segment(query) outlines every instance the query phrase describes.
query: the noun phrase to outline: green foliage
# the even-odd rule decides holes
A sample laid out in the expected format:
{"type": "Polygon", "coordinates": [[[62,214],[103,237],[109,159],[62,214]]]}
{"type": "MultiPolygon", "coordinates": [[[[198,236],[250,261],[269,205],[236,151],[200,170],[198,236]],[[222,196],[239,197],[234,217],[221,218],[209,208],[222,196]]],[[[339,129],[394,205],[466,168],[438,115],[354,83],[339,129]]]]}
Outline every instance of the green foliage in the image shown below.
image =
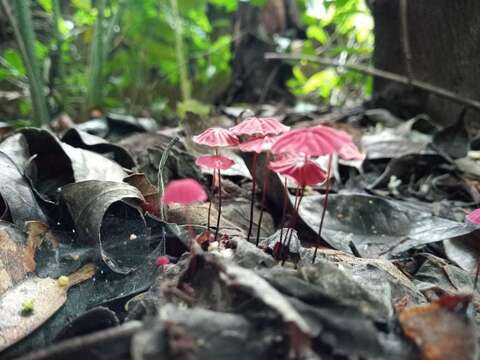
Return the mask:
{"type": "MultiPolygon", "coordinates": [[[[42,24],[34,28],[48,29],[33,41],[32,53],[37,60],[36,77],[43,82],[33,93],[43,90],[49,95],[48,104],[52,113],[66,111],[75,117],[88,107],[98,107],[106,110],[120,108],[128,112],[137,113],[147,110],[153,113],[176,109],[180,116],[193,107],[208,111],[207,104],[223,91],[229,80],[232,42],[231,15],[238,7],[238,0],[144,0],[140,1],[120,0],[35,0],[0,0],[15,3],[30,3],[35,9],[36,21],[42,24]]],[[[370,57],[373,43],[371,17],[363,0],[300,0],[301,20],[306,29],[307,37],[301,52],[334,58],[339,61],[366,63],[370,57]]],[[[288,84],[297,96],[327,100],[334,104],[343,104],[347,97],[359,98],[371,92],[371,81],[366,81],[366,77],[343,69],[320,69],[316,66],[301,63],[294,67],[293,75],[288,84]]],[[[30,65],[16,45],[10,44],[0,54],[0,83],[27,95],[30,65]]],[[[18,117],[25,118],[38,107],[38,102],[25,97],[18,105],[18,117]]],[[[255,6],[264,6],[267,0],[250,0],[255,6]]]]}
{"type": "MultiPolygon", "coordinates": [[[[18,0],[14,1],[2,0],[3,9],[12,24],[24,67],[24,73],[27,74],[33,113],[33,122],[38,126],[49,124],[50,118],[44,89],[44,85],[39,58],[45,56],[44,48],[42,44],[37,42],[35,36],[30,8],[30,2],[26,0],[18,0]]],[[[19,58],[10,53],[10,61],[14,61],[13,67],[20,70],[19,58]]]]}
{"type": "MultiPolygon", "coordinates": [[[[305,0],[303,4],[305,9],[303,20],[307,27],[307,39],[303,45],[303,54],[322,56],[346,63],[369,63],[373,49],[373,21],[364,0],[305,0]]],[[[319,70],[317,65],[299,63],[293,70],[293,77],[288,83],[292,91],[298,96],[305,96],[311,98],[319,97],[334,105],[342,105],[349,99],[362,99],[371,94],[371,83],[366,76],[339,68],[331,68],[319,70]]]]}

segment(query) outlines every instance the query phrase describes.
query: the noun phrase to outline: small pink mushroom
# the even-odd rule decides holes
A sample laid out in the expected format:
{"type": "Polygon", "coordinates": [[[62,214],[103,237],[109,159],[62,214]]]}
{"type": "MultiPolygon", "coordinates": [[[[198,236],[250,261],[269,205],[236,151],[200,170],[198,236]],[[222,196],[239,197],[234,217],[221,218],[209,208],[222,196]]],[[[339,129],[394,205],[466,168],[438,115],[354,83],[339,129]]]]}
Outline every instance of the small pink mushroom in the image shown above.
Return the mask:
{"type": "MultiPolygon", "coordinates": [[[[327,176],[321,167],[315,162],[305,155],[299,155],[288,157],[285,156],[278,160],[270,162],[269,167],[274,171],[279,174],[292,179],[298,184],[294,205],[294,217],[291,224],[292,230],[289,237],[287,232],[285,239],[288,237],[288,241],[286,249],[289,249],[290,243],[293,233],[293,228],[296,222],[301,201],[303,197],[304,189],[307,186],[323,183],[327,180],[327,176]]],[[[285,210],[288,193],[287,184],[285,179],[285,190],[284,206],[281,224],[280,246],[282,249],[283,228],[283,224],[285,217],[285,210]]],[[[285,257],[281,263],[285,261],[285,257]]]]}
{"type": "Polygon", "coordinates": [[[158,256],[155,263],[157,267],[161,267],[166,265],[170,263],[168,256],[158,256]]]}
{"type": "MultiPolygon", "coordinates": [[[[206,130],[197,136],[193,136],[193,141],[198,144],[203,145],[210,147],[215,148],[215,156],[219,156],[218,149],[220,147],[230,147],[235,146],[239,144],[239,140],[237,136],[233,134],[230,130],[218,127],[213,127],[206,130]]],[[[217,222],[217,227],[215,235],[215,240],[218,234],[219,228],[218,229],[221,213],[221,167],[214,168],[217,172],[220,183],[219,190],[219,210],[217,222]]],[[[199,161],[203,161],[205,165],[209,161],[205,159],[199,161]]],[[[210,202],[209,211],[210,212],[211,207],[211,203],[210,202]]],[[[210,215],[209,213],[208,225],[210,220],[210,215]]],[[[215,170],[214,172],[213,177],[215,178],[215,170]]]]}
{"type": "MultiPolygon", "coordinates": [[[[345,132],[341,131],[325,126],[318,126],[310,128],[305,128],[293,130],[280,136],[273,146],[271,151],[275,154],[280,154],[287,153],[298,154],[302,153],[311,156],[318,156],[329,155],[327,174],[327,178],[324,201],[319,228],[317,236],[317,243],[319,243],[325,215],[328,204],[328,197],[330,189],[330,179],[332,159],[333,154],[337,154],[342,157],[350,158],[354,158],[361,155],[354,143],[351,136],[345,132]]],[[[317,251],[316,247],[312,261],[314,264],[316,257],[317,251]]]]}
{"type": "Polygon", "coordinates": [[[178,203],[179,204],[191,204],[197,202],[201,202],[205,201],[208,197],[204,189],[198,182],[193,179],[183,179],[179,180],[174,180],[168,183],[163,194],[162,201],[166,204],[178,203]]]}
{"type": "Polygon", "coordinates": [[[243,135],[252,136],[278,135],[287,131],[290,130],[290,127],[283,125],[277,118],[271,117],[257,118],[256,116],[247,118],[237,125],[229,129],[235,135],[239,136],[243,135]]]}
{"type": "MultiPolygon", "coordinates": [[[[243,136],[254,137],[239,145],[239,149],[244,152],[253,152],[252,167],[253,179],[251,199],[250,214],[249,228],[247,236],[247,242],[250,238],[253,224],[254,206],[256,183],[255,179],[258,154],[265,151],[269,151],[274,142],[273,136],[289,131],[290,127],[283,125],[278,119],[271,117],[258,118],[256,117],[249,117],[230,129],[234,135],[243,136]]],[[[268,167],[267,169],[268,157],[265,163],[264,182],[262,192],[262,204],[257,231],[256,244],[258,245],[262,219],[265,206],[266,195],[268,186],[268,167]]]]}
{"type": "MultiPolygon", "coordinates": [[[[221,155],[208,155],[204,156],[200,156],[196,161],[196,165],[212,169],[219,171],[222,170],[226,170],[233,166],[236,163],[231,159],[221,155]]],[[[219,189],[219,204],[218,211],[217,224],[215,234],[215,241],[218,235],[221,215],[221,204],[222,206],[221,197],[221,178],[219,175],[219,180],[220,184],[219,189]]],[[[212,202],[210,197],[210,201],[208,211],[207,230],[209,234],[210,231],[210,218],[212,202]]]]}
{"type": "Polygon", "coordinates": [[[238,137],[233,134],[228,130],[223,128],[217,127],[213,127],[206,130],[200,134],[192,137],[193,141],[198,144],[203,145],[214,148],[235,146],[238,145],[239,141],[238,137]]]}
{"type": "MultiPolygon", "coordinates": [[[[162,202],[166,204],[179,204],[188,205],[197,202],[203,202],[208,198],[207,194],[203,188],[196,180],[192,179],[183,179],[179,180],[174,180],[168,183],[166,187],[162,198],[162,202]]],[[[188,227],[190,234],[192,240],[195,236],[191,224],[187,221],[189,223],[188,227]]]]}
{"type": "Polygon", "coordinates": [[[474,224],[480,224],[480,208],[478,209],[477,209],[468,214],[466,217],[467,220],[474,224]]]}

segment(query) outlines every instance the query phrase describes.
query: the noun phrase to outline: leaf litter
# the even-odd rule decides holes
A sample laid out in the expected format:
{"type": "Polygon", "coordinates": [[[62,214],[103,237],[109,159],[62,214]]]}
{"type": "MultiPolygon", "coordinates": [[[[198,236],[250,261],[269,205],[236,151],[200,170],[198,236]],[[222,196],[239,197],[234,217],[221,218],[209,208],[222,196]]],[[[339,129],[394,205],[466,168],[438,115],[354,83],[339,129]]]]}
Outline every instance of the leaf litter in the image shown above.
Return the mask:
{"type": "MultiPolygon", "coordinates": [[[[478,353],[476,330],[479,304],[476,286],[480,250],[476,243],[479,226],[462,218],[476,207],[479,198],[473,166],[479,166],[469,149],[471,129],[462,120],[442,131],[421,117],[403,122],[380,109],[344,117],[328,125],[352,132],[366,157],[354,163],[334,160],[330,188],[324,183],[306,189],[303,199],[296,205],[291,181],[285,189],[284,180],[265,168],[266,156],[259,155],[254,173],[251,154],[230,149],[224,154],[234,160],[238,170],[222,175],[224,201],[217,240],[214,235],[218,213],[218,175],[203,171],[194,164],[199,152],[187,138],[168,148],[172,138],[166,133],[155,133],[152,122],[109,113],[105,121],[91,120],[57,138],[52,132],[32,128],[18,131],[0,143],[0,160],[5,171],[0,174],[0,312],[1,359],[13,359],[27,354],[32,359],[94,355],[96,351],[115,354],[116,359],[192,358],[367,359],[475,359],[478,353]],[[160,159],[166,150],[168,155],[163,172],[165,184],[175,179],[192,178],[199,182],[213,200],[208,222],[208,203],[168,206],[167,217],[161,220],[160,201],[163,192],[157,176],[160,159]],[[258,226],[258,212],[263,206],[269,225],[262,223],[260,247],[255,246],[254,236],[248,241],[249,202],[253,199],[254,223],[258,226]],[[323,227],[317,237],[326,195],[330,191],[323,227]],[[261,195],[267,175],[269,187],[264,202],[261,195]],[[372,128],[357,128],[361,116],[372,128]],[[284,242],[290,227],[294,227],[289,244],[284,242]],[[258,188],[251,197],[252,177],[258,188]]],[[[312,124],[321,124],[323,119],[311,113],[312,124]]],[[[294,110],[283,118],[297,118],[294,110]]]]}

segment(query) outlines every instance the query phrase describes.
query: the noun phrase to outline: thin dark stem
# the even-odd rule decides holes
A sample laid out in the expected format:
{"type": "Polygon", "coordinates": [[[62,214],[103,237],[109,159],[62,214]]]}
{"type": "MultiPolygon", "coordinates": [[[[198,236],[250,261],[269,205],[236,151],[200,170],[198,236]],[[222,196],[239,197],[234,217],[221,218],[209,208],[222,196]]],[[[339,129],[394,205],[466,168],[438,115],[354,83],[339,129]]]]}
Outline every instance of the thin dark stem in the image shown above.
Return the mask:
{"type": "Polygon", "coordinates": [[[312,264],[314,264],[316,259],[318,248],[318,244],[320,243],[321,237],[321,233],[323,226],[325,216],[328,205],[328,199],[330,188],[330,184],[331,168],[333,155],[329,155],[327,174],[326,187],[323,206],[322,213],[317,236],[317,242],[312,260],[312,264]]]}
{"type": "Polygon", "coordinates": [[[254,216],[254,204],[255,200],[256,182],[256,167],[258,155],[258,153],[254,153],[253,155],[252,164],[252,182],[253,180],[252,187],[251,199],[250,210],[250,216],[249,227],[247,237],[247,241],[249,241],[252,232],[254,216]]]}
{"type": "Polygon", "coordinates": [[[210,239],[210,219],[211,213],[212,201],[213,191],[210,196],[210,198],[208,210],[207,228],[208,239],[210,239]]]}
{"type": "Polygon", "coordinates": [[[285,177],[284,184],[284,196],[283,203],[282,216],[280,224],[280,249],[282,248],[283,242],[282,243],[283,237],[283,230],[286,214],[286,210],[288,198],[288,192],[287,181],[287,177],[285,177]]]}
{"type": "Polygon", "coordinates": [[[256,246],[258,246],[259,242],[261,228],[263,217],[264,211],[266,204],[266,196],[268,191],[269,181],[269,170],[268,166],[269,158],[269,154],[267,151],[266,157],[263,174],[264,177],[262,193],[262,200],[259,219],[257,227],[256,238],[256,246]]]}
{"type": "Polygon", "coordinates": [[[476,272],[475,276],[473,290],[473,294],[476,290],[478,285],[478,283],[480,272],[480,253],[477,258],[477,265],[476,272]]]}
{"type": "Polygon", "coordinates": [[[217,237],[218,237],[221,214],[222,196],[222,195],[221,172],[219,168],[218,171],[219,186],[218,205],[218,211],[217,222],[214,240],[217,241],[217,237]]]}
{"type": "Polygon", "coordinates": [[[289,233],[288,240],[288,241],[286,245],[286,252],[287,252],[286,256],[282,256],[282,267],[284,264],[287,256],[288,256],[290,247],[291,240],[293,236],[294,228],[297,222],[298,218],[298,214],[301,202],[303,198],[305,188],[304,186],[300,189],[299,187],[299,194],[297,197],[298,201],[296,201],[295,211],[293,216],[290,234],[289,233]]]}

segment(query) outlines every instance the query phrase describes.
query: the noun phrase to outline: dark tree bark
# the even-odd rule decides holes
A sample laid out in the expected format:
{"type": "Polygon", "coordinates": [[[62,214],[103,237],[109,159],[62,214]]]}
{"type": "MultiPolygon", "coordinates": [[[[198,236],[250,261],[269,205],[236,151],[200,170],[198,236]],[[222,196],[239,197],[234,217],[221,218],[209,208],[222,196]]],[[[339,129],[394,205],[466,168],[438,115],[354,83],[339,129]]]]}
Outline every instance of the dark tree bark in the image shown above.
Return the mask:
{"type": "MultiPolygon", "coordinates": [[[[479,64],[480,54],[480,1],[476,0],[453,1],[449,0],[407,0],[407,14],[408,36],[411,52],[411,67],[413,78],[456,92],[460,95],[480,100],[480,68],[479,64]]],[[[441,124],[451,124],[457,119],[462,109],[462,106],[426,93],[380,79],[374,79],[374,101],[377,106],[386,106],[401,116],[409,116],[419,112],[427,112],[433,120],[441,124]]],[[[378,68],[407,76],[405,55],[402,46],[402,37],[399,0],[371,0],[370,4],[375,21],[375,41],[374,65],[378,68]]],[[[472,110],[469,114],[470,119],[480,117],[479,113],[472,110]]]]}
{"type": "Polygon", "coordinates": [[[265,61],[264,54],[276,50],[272,38],[274,34],[281,34],[285,36],[295,37],[303,33],[298,24],[296,2],[291,0],[269,0],[262,11],[248,2],[239,2],[239,7],[233,22],[233,32],[235,40],[232,47],[234,56],[232,64],[232,73],[230,86],[219,102],[226,103],[239,102],[258,103],[272,101],[280,101],[293,102],[293,97],[286,86],[286,82],[291,76],[291,66],[280,60],[265,61]]]}

